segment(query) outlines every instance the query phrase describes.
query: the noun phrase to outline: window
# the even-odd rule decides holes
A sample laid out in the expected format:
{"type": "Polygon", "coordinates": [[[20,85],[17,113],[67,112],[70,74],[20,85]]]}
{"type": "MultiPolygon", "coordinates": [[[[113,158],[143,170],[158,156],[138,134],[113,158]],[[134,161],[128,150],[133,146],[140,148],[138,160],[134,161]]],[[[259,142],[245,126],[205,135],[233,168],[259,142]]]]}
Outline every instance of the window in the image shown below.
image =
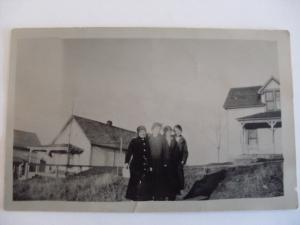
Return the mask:
{"type": "Polygon", "coordinates": [[[45,172],[46,165],[46,161],[42,159],[40,161],[39,168],[39,172],[45,172]]]}
{"type": "Polygon", "coordinates": [[[258,140],[257,135],[257,129],[249,129],[248,132],[248,145],[253,145],[257,144],[258,140]]]}
{"type": "Polygon", "coordinates": [[[278,90],[273,90],[265,92],[266,108],[267,111],[272,111],[281,109],[280,108],[280,91],[278,90]]]}
{"type": "Polygon", "coordinates": [[[280,106],[280,91],[277,90],[275,93],[275,97],[276,107],[278,109],[282,108],[280,106]]]}

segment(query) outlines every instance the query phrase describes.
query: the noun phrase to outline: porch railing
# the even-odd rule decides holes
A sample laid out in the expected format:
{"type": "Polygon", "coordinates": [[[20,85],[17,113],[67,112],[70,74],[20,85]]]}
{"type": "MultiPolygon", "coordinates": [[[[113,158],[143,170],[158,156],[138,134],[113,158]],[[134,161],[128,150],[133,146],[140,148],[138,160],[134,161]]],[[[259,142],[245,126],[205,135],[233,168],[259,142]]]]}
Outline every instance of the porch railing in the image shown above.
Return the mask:
{"type": "MultiPolygon", "coordinates": [[[[89,173],[114,173],[118,175],[122,175],[122,169],[121,169],[116,166],[100,166],[82,165],[78,165],[56,164],[49,164],[31,163],[25,162],[25,165],[23,165],[25,169],[23,173],[16,176],[20,179],[27,179],[32,178],[32,177],[37,175],[42,176],[59,178],[63,178],[69,175],[74,175],[82,173],[85,171],[89,170],[89,173]],[[95,171],[91,171],[92,168],[95,171]]],[[[21,170],[17,167],[13,167],[14,170],[21,170]]],[[[17,171],[12,171],[14,172],[14,174],[19,172],[17,171]]]]}

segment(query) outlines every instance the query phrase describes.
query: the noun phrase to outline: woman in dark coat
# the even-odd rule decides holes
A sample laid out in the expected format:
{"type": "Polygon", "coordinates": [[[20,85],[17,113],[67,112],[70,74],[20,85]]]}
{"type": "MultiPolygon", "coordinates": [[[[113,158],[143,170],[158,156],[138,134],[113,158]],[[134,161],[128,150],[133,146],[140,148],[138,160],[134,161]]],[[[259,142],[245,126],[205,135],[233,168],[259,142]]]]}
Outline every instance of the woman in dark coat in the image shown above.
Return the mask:
{"type": "Polygon", "coordinates": [[[156,122],[152,125],[151,132],[152,132],[149,138],[149,141],[151,153],[151,157],[153,170],[152,183],[153,195],[153,199],[161,201],[166,199],[165,188],[164,181],[165,183],[164,171],[165,151],[166,153],[164,138],[161,134],[161,129],[162,125],[161,124],[156,122]]]}
{"type": "Polygon", "coordinates": [[[152,200],[152,191],[151,189],[152,183],[151,170],[152,172],[150,149],[145,126],[139,126],[137,129],[138,136],[130,141],[130,145],[129,143],[128,151],[125,157],[125,163],[130,170],[130,177],[127,189],[126,198],[131,200],[138,201],[143,201],[152,200]]]}
{"type": "Polygon", "coordinates": [[[164,134],[165,145],[167,150],[165,165],[164,164],[166,176],[165,182],[166,188],[166,195],[168,200],[175,200],[178,193],[180,193],[180,183],[178,169],[180,165],[181,162],[179,148],[174,136],[173,135],[173,131],[171,127],[169,126],[165,126],[163,130],[164,134]]]}
{"type": "Polygon", "coordinates": [[[179,159],[180,163],[178,169],[179,178],[180,184],[180,190],[184,189],[185,184],[184,179],[184,167],[187,161],[188,155],[188,150],[187,143],[185,139],[182,135],[182,128],[180,125],[176,125],[174,126],[175,138],[178,146],[179,152],[179,159]]]}

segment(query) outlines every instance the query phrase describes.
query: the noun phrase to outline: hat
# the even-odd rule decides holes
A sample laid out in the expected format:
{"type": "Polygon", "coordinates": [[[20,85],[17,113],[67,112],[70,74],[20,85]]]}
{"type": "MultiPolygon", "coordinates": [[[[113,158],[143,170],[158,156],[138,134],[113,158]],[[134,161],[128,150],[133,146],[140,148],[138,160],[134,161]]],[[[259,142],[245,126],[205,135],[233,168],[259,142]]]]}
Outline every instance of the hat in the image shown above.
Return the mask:
{"type": "Polygon", "coordinates": [[[157,122],[153,123],[153,124],[151,128],[152,130],[156,127],[157,127],[161,128],[162,126],[162,124],[157,122]]]}
{"type": "Polygon", "coordinates": [[[147,132],[146,127],[142,125],[141,125],[137,127],[137,132],[138,134],[141,130],[145,130],[143,131],[147,132]]]}
{"type": "Polygon", "coordinates": [[[172,127],[168,125],[167,125],[163,128],[163,132],[164,134],[168,132],[168,131],[172,131],[172,127]]]}

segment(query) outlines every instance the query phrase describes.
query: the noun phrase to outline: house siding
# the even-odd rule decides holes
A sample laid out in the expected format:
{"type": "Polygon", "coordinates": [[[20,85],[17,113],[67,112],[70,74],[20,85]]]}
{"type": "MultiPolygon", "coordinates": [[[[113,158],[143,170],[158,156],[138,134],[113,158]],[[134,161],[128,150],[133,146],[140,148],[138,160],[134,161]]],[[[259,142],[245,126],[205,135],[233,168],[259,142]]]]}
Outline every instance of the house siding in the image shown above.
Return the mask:
{"type": "Polygon", "coordinates": [[[246,108],[234,109],[226,110],[225,134],[226,135],[222,135],[223,139],[221,142],[223,146],[224,147],[220,147],[223,149],[223,155],[228,155],[225,157],[223,157],[222,161],[229,161],[234,159],[238,156],[244,153],[246,153],[246,151],[242,146],[243,140],[243,136],[242,127],[239,121],[237,121],[237,118],[246,116],[257,113],[263,112],[265,111],[265,107],[258,107],[254,108],[246,108]]]}
{"type": "MultiPolygon", "coordinates": [[[[19,160],[25,161],[23,162],[28,162],[29,160],[29,149],[23,149],[14,147],[13,150],[13,155],[14,161],[19,162],[21,161],[19,160]]],[[[37,162],[37,154],[35,153],[31,153],[31,162],[37,162]]]]}
{"type": "Polygon", "coordinates": [[[281,88],[280,87],[280,85],[276,82],[273,80],[271,80],[269,84],[264,88],[265,91],[277,89],[281,88]]]}
{"type": "MultiPolygon", "coordinates": [[[[280,87],[278,83],[277,83],[273,80],[264,88],[264,92],[275,90],[280,90],[280,87]]],[[[265,94],[262,94],[261,96],[261,100],[264,104],[266,102],[265,98],[265,94]]]]}
{"type": "MultiPolygon", "coordinates": [[[[91,146],[90,142],[86,136],[77,122],[73,119],[69,125],[68,126],[55,141],[54,144],[64,144],[69,143],[69,136],[70,138],[70,144],[71,144],[80,148],[84,149],[84,151],[79,155],[75,155],[70,157],[70,164],[77,165],[90,165],[91,146]],[[72,129],[71,136],[70,133],[70,129],[72,129]]],[[[57,162],[58,160],[61,162],[67,163],[67,157],[63,157],[63,155],[61,154],[54,154],[59,156],[53,158],[55,158],[55,160],[53,161],[57,162]],[[61,160],[58,158],[62,158],[61,160]]]]}
{"type": "MultiPolygon", "coordinates": [[[[275,129],[274,132],[274,144],[273,141],[272,132],[271,128],[259,128],[261,129],[257,129],[257,137],[258,135],[257,145],[253,146],[245,145],[244,153],[247,154],[247,153],[254,154],[277,154],[282,153],[281,150],[281,129],[279,128],[275,129]]],[[[245,135],[245,143],[247,143],[247,135],[245,135]]]]}
{"type": "Polygon", "coordinates": [[[92,150],[91,165],[94,166],[122,166],[124,163],[125,158],[125,154],[124,152],[120,153],[120,152],[121,151],[108,148],[96,146],[92,146],[92,150]],[[115,165],[114,162],[114,160],[115,161],[115,165]]]}
{"type": "Polygon", "coordinates": [[[28,161],[29,155],[29,150],[23,150],[16,148],[14,148],[13,151],[13,158],[21,159],[25,161],[28,161]]]}

